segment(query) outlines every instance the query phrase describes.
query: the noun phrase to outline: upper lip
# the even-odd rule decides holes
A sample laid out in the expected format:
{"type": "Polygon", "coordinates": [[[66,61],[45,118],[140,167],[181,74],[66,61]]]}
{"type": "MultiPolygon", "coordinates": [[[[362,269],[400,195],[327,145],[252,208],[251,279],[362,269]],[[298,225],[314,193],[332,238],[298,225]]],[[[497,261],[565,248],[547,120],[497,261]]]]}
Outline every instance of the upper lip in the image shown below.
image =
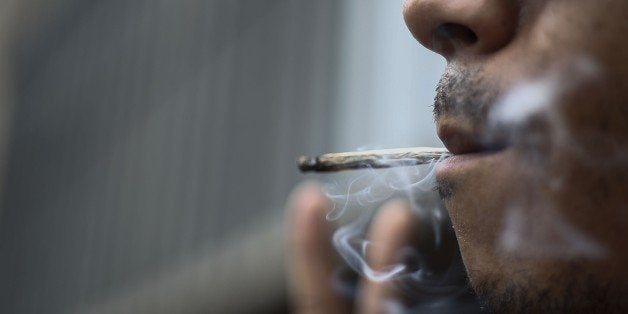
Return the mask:
{"type": "Polygon", "coordinates": [[[502,150],[509,146],[509,142],[505,133],[487,131],[485,127],[481,127],[473,124],[465,119],[456,119],[452,117],[441,117],[438,122],[437,132],[439,137],[450,152],[455,155],[495,152],[502,150]]]}

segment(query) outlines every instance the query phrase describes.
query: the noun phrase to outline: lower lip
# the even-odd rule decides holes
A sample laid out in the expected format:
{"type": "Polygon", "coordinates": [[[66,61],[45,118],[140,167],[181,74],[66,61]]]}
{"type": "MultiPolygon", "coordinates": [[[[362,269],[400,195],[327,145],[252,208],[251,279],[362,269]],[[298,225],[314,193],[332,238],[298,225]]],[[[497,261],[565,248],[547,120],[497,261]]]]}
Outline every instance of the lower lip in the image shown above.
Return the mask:
{"type": "Polygon", "coordinates": [[[454,155],[446,159],[439,164],[437,168],[437,178],[450,179],[455,176],[463,174],[474,169],[480,168],[486,165],[494,164],[497,160],[502,159],[505,154],[510,150],[506,149],[494,152],[485,152],[454,155]]]}

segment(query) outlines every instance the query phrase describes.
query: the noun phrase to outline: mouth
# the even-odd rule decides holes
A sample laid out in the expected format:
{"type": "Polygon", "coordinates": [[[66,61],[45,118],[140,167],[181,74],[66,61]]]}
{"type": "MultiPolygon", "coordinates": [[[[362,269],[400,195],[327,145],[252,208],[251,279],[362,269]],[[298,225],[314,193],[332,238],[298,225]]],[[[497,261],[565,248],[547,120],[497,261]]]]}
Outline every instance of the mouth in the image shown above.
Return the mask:
{"type": "Polygon", "coordinates": [[[485,129],[462,119],[457,119],[443,116],[438,122],[438,134],[446,147],[453,155],[442,162],[436,168],[437,189],[442,199],[446,201],[455,196],[457,188],[460,184],[467,184],[473,180],[473,176],[479,172],[491,171],[493,165],[503,159],[512,146],[506,133],[494,132],[486,132],[485,129]]]}

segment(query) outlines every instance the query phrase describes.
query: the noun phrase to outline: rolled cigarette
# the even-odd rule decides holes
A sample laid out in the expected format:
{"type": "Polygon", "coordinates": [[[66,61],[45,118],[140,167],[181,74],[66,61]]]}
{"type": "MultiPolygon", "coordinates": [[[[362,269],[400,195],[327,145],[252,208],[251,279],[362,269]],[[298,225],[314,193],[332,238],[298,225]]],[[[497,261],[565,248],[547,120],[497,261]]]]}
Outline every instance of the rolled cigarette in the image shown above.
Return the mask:
{"type": "Polygon", "coordinates": [[[449,157],[450,153],[444,148],[422,147],[414,147],[412,148],[405,148],[363,151],[354,152],[332,153],[324,154],[317,157],[312,157],[302,156],[297,159],[298,168],[303,172],[333,172],[345,170],[371,168],[375,169],[426,164],[434,160],[449,157]]]}

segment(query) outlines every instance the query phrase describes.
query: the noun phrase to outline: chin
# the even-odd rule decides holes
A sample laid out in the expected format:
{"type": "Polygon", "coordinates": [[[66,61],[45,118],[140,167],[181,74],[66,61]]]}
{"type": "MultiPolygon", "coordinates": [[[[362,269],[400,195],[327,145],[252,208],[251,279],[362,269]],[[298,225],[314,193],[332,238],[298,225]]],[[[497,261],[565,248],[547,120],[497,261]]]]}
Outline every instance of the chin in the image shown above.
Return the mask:
{"type": "Polygon", "coordinates": [[[471,282],[480,300],[491,312],[498,313],[625,313],[628,309],[628,303],[625,297],[628,292],[626,283],[612,278],[608,278],[599,273],[600,265],[595,263],[574,261],[546,262],[535,262],[506,259],[508,263],[503,262],[500,267],[488,269],[482,267],[470,272],[471,282]]]}

